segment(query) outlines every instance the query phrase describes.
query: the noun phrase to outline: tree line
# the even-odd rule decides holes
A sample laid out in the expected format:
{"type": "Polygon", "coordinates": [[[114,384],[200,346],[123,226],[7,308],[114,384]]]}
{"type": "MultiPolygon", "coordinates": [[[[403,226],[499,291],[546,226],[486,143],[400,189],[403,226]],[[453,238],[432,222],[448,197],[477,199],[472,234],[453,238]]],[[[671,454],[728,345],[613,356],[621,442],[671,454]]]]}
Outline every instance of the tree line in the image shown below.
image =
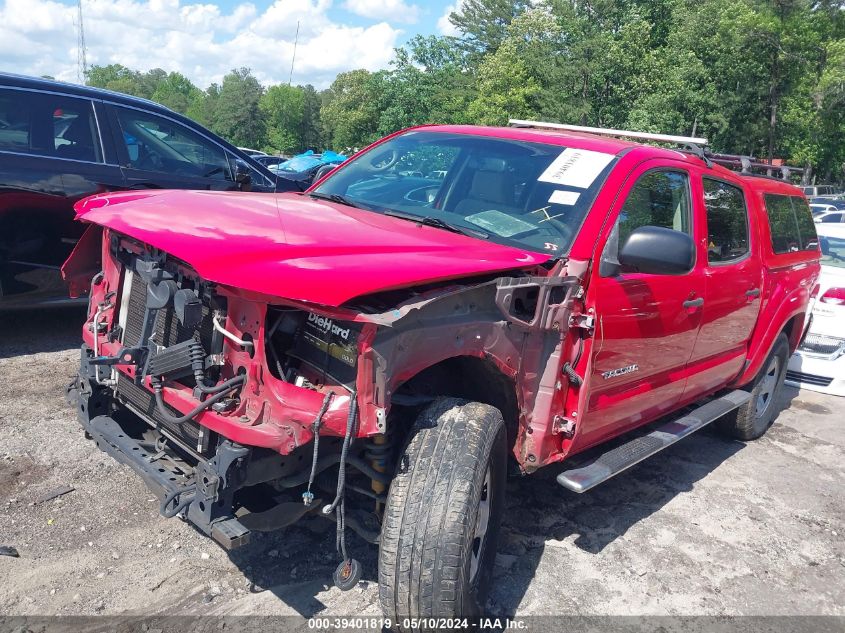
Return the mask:
{"type": "Polygon", "coordinates": [[[92,67],[87,83],[151,99],[193,118],[234,143],[275,153],[328,148],[341,151],[357,148],[400,128],[425,123],[505,124],[511,117],[707,137],[716,151],[785,160],[808,168],[806,180],[845,181],[845,13],[839,0],[465,0],[461,12],[450,15],[457,36],[418,36],[396,50],[389,69],[375,72],[359,69],[339,74],[329,88],[317,91],[312,85],[261,85],[247,68],[236,69],[203,91],[181,74],[157,69],[143,73],[117,65],[92,67]]]}

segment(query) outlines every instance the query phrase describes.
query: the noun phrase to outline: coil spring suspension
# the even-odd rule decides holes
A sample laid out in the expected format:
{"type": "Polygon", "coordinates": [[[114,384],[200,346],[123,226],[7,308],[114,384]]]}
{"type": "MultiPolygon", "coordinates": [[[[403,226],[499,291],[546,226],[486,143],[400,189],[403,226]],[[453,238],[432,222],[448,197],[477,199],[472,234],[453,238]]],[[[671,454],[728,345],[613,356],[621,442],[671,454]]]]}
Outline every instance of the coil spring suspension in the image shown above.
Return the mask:
{"type": "MultiPolygon", "coordinates": [[[[393,457],[395,453],[396,434],[392,425],[388,425],[386,433],[375,435],[364,441],[364,457],[369,462],[373,469],[381,473],[386,473],[392,467],[393,457]]],[[[380,495],[386,492],[387,486],[383,483],[376,480],[371,480],[371,488],[373,492],[380,495]]],[[[381,501],[375,501],[375,510],[376,514],[380,514],[383,510],[381,501]]]]}

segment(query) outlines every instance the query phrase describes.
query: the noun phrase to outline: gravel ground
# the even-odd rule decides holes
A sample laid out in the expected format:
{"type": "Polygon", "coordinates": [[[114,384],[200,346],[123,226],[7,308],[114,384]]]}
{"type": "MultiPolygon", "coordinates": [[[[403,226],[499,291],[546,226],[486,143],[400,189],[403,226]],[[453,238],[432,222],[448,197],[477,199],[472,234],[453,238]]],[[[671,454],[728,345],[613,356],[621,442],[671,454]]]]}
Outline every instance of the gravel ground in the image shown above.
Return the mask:
{"type": "MultiPolygon", "coordinates": [[[[496,571],[497,578],[489,606],[493,614],[704,615],[845,615],[845,574],[843,484],[845,477],[845,401],[787,388],[778,422],[762,440],[744,445],[705,431],[685,440],[585,495],[574,495],[554,484],[554,471],[509,483],[509,506],[496,571]]],[[[259,535],[249,546],[228,554],[184,522],[160,518],[154,498],[137,477],[86,441],[64,397],[64,388],[76,370],[80,311],[0,315],[0,546],[15,546],[20,558],[0,556],[0,615],[104,614],[281,614],[322,615],[378,614],[375,550],[353,535],[349,546],[365,566],[364,582],[345,594],[330,585],[336,561],[333,526],[317,518],[275,534],[259,535]],[[74,491],[39,503],[39,498],[66,485],[74,491]]]]}

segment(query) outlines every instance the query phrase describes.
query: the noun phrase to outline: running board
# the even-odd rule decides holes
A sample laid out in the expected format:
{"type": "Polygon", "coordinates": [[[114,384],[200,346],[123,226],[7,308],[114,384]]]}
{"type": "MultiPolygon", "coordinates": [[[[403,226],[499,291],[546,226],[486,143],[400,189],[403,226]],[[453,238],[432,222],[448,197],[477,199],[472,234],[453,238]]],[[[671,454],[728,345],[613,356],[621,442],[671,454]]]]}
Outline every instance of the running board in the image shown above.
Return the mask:
{"type": "Polygon", "coordinates": [[[647,434],[635,438],[591,459],[586,463],[575,468],[561,472],[557,477],[558,484],[577,493],[582,493],[624,471],[703,427],[747,402],[751,397],[749,392],[737,390],[710,401],[696,409],[677,419],[661,425],[647,434]]]}

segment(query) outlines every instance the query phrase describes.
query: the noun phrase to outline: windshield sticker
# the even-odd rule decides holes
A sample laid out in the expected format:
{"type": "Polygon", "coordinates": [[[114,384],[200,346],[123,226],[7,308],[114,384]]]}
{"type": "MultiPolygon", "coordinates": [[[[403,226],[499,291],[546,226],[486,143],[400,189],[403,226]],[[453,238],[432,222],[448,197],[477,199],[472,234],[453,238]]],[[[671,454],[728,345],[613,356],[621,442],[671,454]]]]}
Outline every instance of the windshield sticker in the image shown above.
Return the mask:
{"type": "Polygon", "coordinates": [[[552,193],[548,201],[549,203],[570,206],[575,205],[580,196],[578,192],[559,190],[552,191],[552,193]]]}
{"type": "Polygon", "coordinates": [[[488,230],[502,237],[511,237],[523,233],[536,230],[536,226],[530,223],[497,210],[489,210],[465,217],[465,220],[480,227],[488,230]]]}
{"type": "Polygon", "coordinates": [[[555,251],[559,250],[559,246],[556,244],[548,242],[544,242],[544,247],[546,250],[550,250],[555,251]]]}
{"type": "Polygon", "coordinates": [[[559,155],[539,177],[538,181],[551,183],[559,185],[583,188],[588,188],[609,163],[613,160],[614,155],[582,149],[568,148],[559,155]]]}

